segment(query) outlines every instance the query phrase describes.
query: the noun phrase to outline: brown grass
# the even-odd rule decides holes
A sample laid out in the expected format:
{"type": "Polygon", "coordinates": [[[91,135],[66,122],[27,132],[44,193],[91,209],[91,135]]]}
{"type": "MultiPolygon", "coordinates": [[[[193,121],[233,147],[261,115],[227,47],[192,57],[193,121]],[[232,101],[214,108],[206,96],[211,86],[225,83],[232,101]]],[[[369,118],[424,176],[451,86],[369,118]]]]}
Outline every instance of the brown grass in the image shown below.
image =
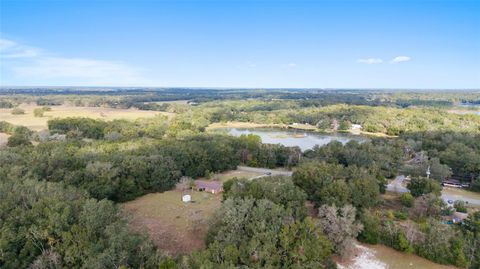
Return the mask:
{"type": "Polygon", "coordinates": [[[400,200],[400,194],[390,192],[386,192],[386,193],[381,195],[382,199],[382,203],[378,207],[383,211],[390,210],[399,211],[403,209],[403,206],[400,200]]]}
{"type": "Polygon", "coordinates": [[[132,217],[130,224],[133,230],[138,231],[142,231],[146,230],[157,247],[163,251],[173,255],[184,254],[190,253],[194,250],[199,250],[205,248],[204,239],[208,230],[210,221],[214,214],[221,206],[221,195],[215,195],[203,192],[189,191],[188,194],[192,195],[193,202],[189,203],[185,203],[181,201],[182,192],[177,190],[160,193],[148,194],[137,199],[123,204],[126,213],[132,217]]]}
{"type": "Polygon", "coordinates": [[[55,106],[51,106],[52,110],[45,112],[43,117],[35,117],[32,111],[36,108],[40,108],[42,107],[32,104],[21,104],[19,107],[25,110],[25,114],[21,115],[11,115],[11,109],[0,109],[0,119],[16,125],[22,125],[36,131],[47,129],[47,120],[54,118],[79,117],[86,117],[96,119],[110,120],[119,119],[134,120],[140,118],[151,118],[157,115],[166,115],[170,117],[174,115],[173,113],[153,111],[146,111],[135,109],[121,109],[97,107],[78,107],[67,105],[55,106]]]}
{"type": "MultiPolygon", "coordinates": [[[[127,215],[131,217],[130,225],[134,231],[146,231],[157,247],[163,251],[174,255],[191,253],[194,250],[204,249],[205,245],[204,241],[212,218],[214,214],[221,206],[222,195],[215,195],[205,192],[173,190],[168,192],[147,194],[135,200],[123,204],[123,208],[127,215]],[[183,194],[188,194],[192,195],[193,203],[184,203],[181,199],[183,194]]],[[[262,174],[262,173],[234,170],[214,174],[211,180],[219,180],[223,182],[235,177],[240,178],[251,178],[262,174]]]]}

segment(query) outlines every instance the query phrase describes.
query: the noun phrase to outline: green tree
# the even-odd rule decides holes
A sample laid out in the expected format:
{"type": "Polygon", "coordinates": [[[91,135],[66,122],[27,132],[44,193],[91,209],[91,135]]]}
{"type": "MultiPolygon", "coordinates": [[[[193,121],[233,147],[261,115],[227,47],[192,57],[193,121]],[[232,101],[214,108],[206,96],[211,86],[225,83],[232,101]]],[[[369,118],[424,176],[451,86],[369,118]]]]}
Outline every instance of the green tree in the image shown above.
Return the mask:
{"type": "Polygon", "coordinates": [[[418,197],[425,194],[432,193],[438,196],[439,196],[441,191],[441,187],[440,185],[437,181],[423,177],[416,177],[411,179],[407,186],[411,193],[414,197],[418,197]]]}
{"type": "Polygon", "coordinates": [[[380,238],[381,229],[380,224],[381,224],[379,216],[374,212],[367,210],[366,210],[360,215],[360,219],[363,225],[363,230],[359,233],[358,238],[361,241],[370,244],[376,244],[379,242],[380,238]]]}

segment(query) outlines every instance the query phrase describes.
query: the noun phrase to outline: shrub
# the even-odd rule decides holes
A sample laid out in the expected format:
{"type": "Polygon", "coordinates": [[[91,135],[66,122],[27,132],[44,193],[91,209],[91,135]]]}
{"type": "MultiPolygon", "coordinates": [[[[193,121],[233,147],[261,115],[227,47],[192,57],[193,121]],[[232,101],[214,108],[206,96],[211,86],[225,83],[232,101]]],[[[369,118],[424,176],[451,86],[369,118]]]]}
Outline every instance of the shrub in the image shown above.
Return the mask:
{"type": "Polygon", "coordinates": [[[395,211],[394,214],[395,218],[400,220],[404,220],[408,219],[408,214],[404,212],[400,211],[395,211]]]}
{"type": "Polygon", "coordinates": [[[465,202],[460,200],[458,200],[454,202],[454,208],[455,208],[457,212],[466,213],[467,213],[467,209],[465,205],[465,202]]]}
{"type": "Polygon", "coordinates": [[[24,145],[32,145],[27,135],[22,133],[14,133],[13,135],[8,138],[7,146],[12,147],[14,147],[24,145]]]}
{"type": "Polygon", "coordinates": [[[12,115],[18,115],[25,114],[25,111],[23,109],[16,107],[17,108],[13,108],[11,112],[12,115]]]}
{"type": "Polygon", "coordinates": [[[409,193],[404,193],[400,198],[401,204],[407,207],[412,207],[414,203],[414,197],[409,193]]]}
{"type": "Polygon", "coordinates": [[[37,117],[43,117],[44,113],[44,110],[40,108],[37,108],[33,110],[34,116],[37,117]]]}

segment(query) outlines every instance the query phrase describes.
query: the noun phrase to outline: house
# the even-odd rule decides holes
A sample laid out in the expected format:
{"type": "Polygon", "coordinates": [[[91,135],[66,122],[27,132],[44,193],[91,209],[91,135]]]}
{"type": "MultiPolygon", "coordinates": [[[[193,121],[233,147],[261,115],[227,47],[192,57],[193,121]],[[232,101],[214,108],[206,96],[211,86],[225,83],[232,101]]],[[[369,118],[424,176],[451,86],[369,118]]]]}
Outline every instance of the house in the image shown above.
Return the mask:
{"type": "Polygon", "coordinates": [[[221,192],[223,192],[223,186],[222,182],[218,181],[199,180],[195,180],[195,187],[197,191],[204,191],[209,192],[213,194],[217,194],[221,192]]]}
{"type": "Polygon", "coordinates": [[[455,187],[460,188],[462,187],[462,183],[458,180],[454,179],[447,179],[443,181],[442,182],[442,186],[451,187],[455,187]]]}

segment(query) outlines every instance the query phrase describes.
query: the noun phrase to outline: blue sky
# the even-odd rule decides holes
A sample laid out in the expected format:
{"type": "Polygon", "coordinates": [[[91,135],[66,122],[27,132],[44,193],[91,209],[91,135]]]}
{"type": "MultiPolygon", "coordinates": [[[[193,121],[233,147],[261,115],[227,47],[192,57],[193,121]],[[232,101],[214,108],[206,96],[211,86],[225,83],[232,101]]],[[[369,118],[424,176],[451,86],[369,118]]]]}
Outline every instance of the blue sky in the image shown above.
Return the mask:
{"type": "Polygon", "coordinates": [[[379,0],[373,1],[227,1],[126,1],[43,1],[1,0],[0,5],[0,85],[83,86],[253,87],[373,88],[480,88],[480,1],[412,1],[379,0]]]}

